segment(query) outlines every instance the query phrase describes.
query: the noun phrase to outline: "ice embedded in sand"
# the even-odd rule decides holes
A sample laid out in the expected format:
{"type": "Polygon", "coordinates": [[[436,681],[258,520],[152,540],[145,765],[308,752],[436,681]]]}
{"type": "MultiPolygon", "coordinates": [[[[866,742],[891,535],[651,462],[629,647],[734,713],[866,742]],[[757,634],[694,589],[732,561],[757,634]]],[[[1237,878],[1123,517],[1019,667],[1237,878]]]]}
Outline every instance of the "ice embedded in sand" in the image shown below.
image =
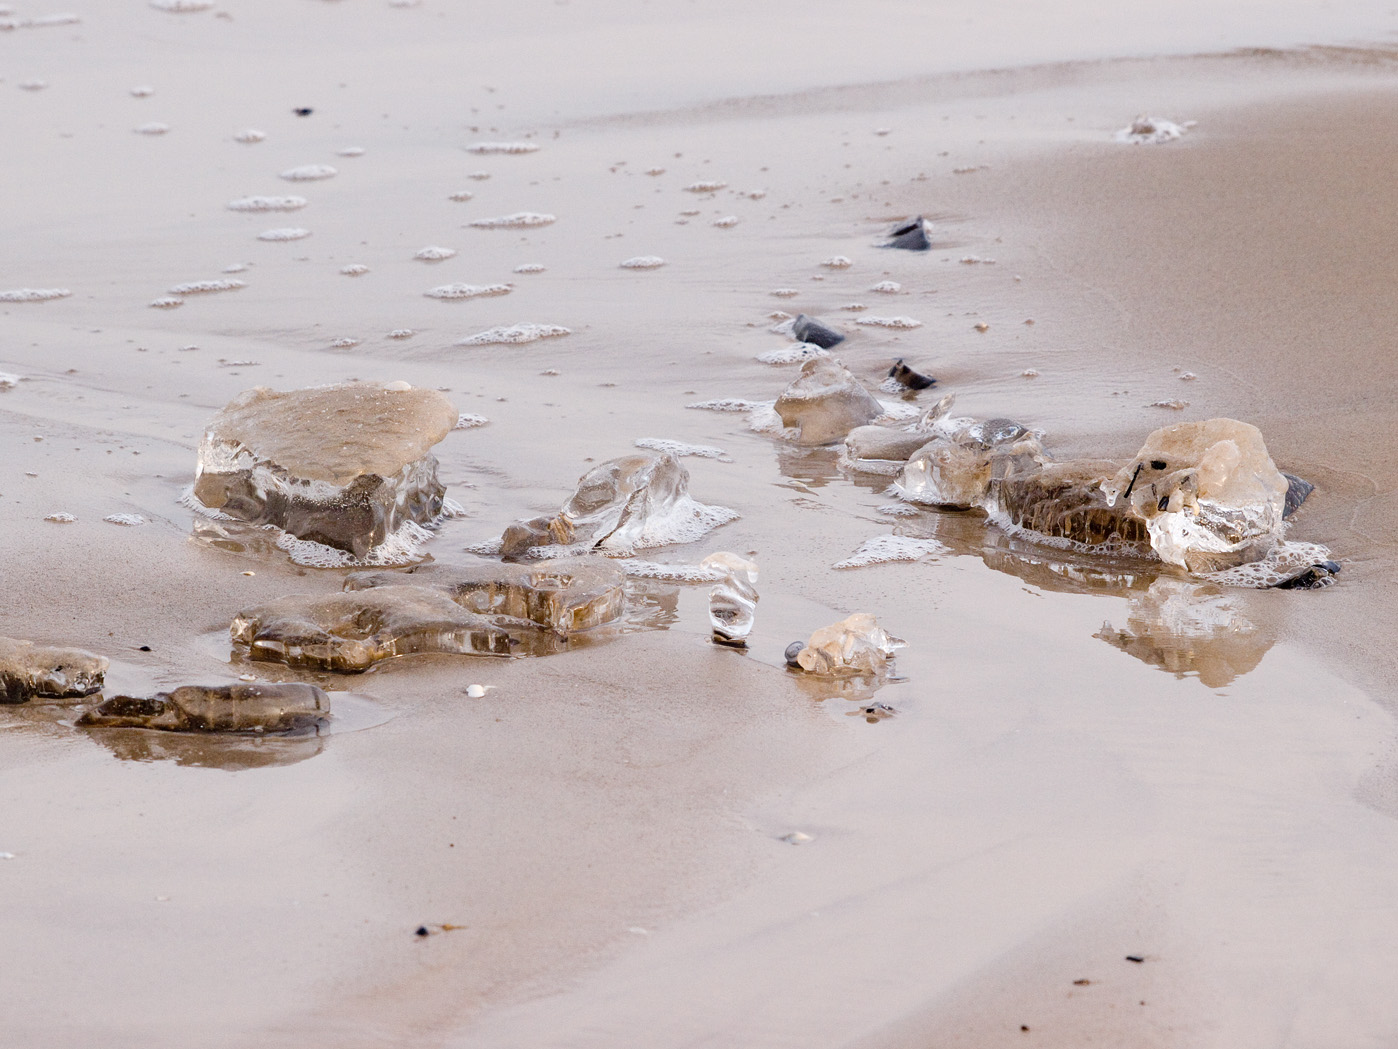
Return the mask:
{"type": "Polygon", "coordinates": [[[80,649],[37,645],[31,641],[0,637],[0,704],[24,703],[39,697],[66,698],[86,696],[101,689],[109,661],[105,657],[80,649]]]}
{"type": "Polygon", "coordinates": [[[533,548],[555,545],[624,552],[635,549],[695,541],[712,529],[739,517],[732,509],[698,503],[688,494],[689,474],[673,454],[655,453],[622,457],[599,464],[579,479],[577,489],[558,514],[515,523],[505,530],[501,542],[501,553],[508,557],[524,556],[533,548]]]}
{"type": "Polygon", "coordinates": [[[347,576],[343,588],[349,592],[389,586],[419,585],[441,592],[469,612],[507,616],[545,627],[564,637],[614,621],[622,614],[625,602],[623,573],[606,559],[579,557],[528,565],[484,560],[464,565],[426,564],[399,571],[363,572],[347,576]]]}
{"type": "Polygon", "coordinates": [[[454,283],[436,287],[424,292],[424,296],[444,300],[459,300],[483,297],[491,297],[509,294],[514,288],[508,284],[473,285],[464,283],[454,283]]]}
{"type": "Polygon", "coordinates": [[[71,296],[72,292],[68,289],[62,288],[38,289],[24,288],[0,291],[0,303],[42,302],[71,296]]]}
{"type": "Polygon", "coordinates": [[[262,196],[254,195],[229,201],[226,205],[226,209],[243,212],[295,211],[306,206],[308,202],[306,198],[292,195],[284,196],[262,196]]]}
{"type": "Polygon", "coordinates": [[[455,425],[459,413],[447,398],[435,391],[360,383],[279,392],[261,386],[239,395],[212,419],[201,441],[192,495],[195,509],[228,519],[278,527],[291,536],[328,548],[329,563],[343,563],[346,555],[365,560],[397,534],[433,523],[443,511],[444,488],[437,478],[437,461],[430,451],[455,425]]]}
{"type": "Polygon", "coordinates": [[[775,403],[775,410],[784,426],[798,428],[797,443],[810,446],[832,443],[844,437],[855,427],[867,424],[884,414],[884,408],[837,359],[826,356],[812,358],[803,365],[801,375],[789,385],[775,403]]]}
{"type": "Polygon", "coordinates": [[[471,346],[501,344],[523,344],[546,338],[560,337],[571,334],[571,330],[565,327],[554,325],[528,324],[495,327],[460,340],[454,345],[461,346],[471,346]]]}
{"type": "Polygon", "coordinates": [[[507,229],[526,228],[534,228],[549,225],[556,221],[556,217],[550,214],[527,212],[518,212],[503,216],[474,220],[468,224],[474,228],[490,229],[503,228],[507,229]]]}
{"type": "Polygon", "coordinates": [[[905,642],[888,634],[870,613],[856,613],[838,623],[816,630],[794,657],[794,661],[802,670],[819,675],[863,674],[878,674],[884,671],[897,648],[905,646],[905,642]]]}
{"type": "Polygon", "coordinates": [[[294,167],[281,172],[280,177],[286,180],[295,181],[306,181],[328,179],[338,174],[337,169],[329,165],[317,164],[294,167]]]}
{"type": "Polygon", "coordinates": [[[760,599],[755,588],[758,577],[758,567],[754,562],[729,552],[718,552],[705,557],[700,563],[700,568],[719,574],[719,582],[710,590],[709,615],[713,639],[717,643],[744,648],[754,623],[756,602],[760,599]]]}
{"type": "Polygon", "coordinates": [[[239,612],[230,625],[230,640],[250,659],[325,670],[360,672],[383,660],[413,653],[475,654],[509,656],[517,649],[547,651],[557,647],[557,635],[521,618],[469,612],[439,590],[421,586],[395,585],[318,596],[294,595],[239,612]]]}
{"type": "Polygon", "coordinates": [[[183,732],[287,732],[323,721],[330,714],[330,698],[321,688],[308,683],[238,683],[218,686],[184,686],[150,697],[114,696],[84,713],[75,723],[82,727],[109,728],[136,728],[183,732]]]}

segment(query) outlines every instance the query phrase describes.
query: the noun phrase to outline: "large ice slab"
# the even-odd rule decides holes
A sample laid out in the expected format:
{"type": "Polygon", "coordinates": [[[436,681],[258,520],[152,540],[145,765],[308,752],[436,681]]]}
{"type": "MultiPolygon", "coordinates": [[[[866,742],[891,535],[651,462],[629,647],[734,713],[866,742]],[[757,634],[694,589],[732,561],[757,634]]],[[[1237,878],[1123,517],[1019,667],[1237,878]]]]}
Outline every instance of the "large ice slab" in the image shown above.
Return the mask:
{"type": "Polygon", "coordinates": [[[30,641],[0,637],[0,704],[24,703],[36,698],[66,698],[86,696],[100,690],[109,664],[108,658],[80,649],[37,645],[30,641]]]}
{"type": "Polygon", "coordinates": [[[437,589],[399,584],[319,596],[293,595],[239,613],[230,624],[230,640],[252,659],[337,671],[363,671],[378,661],[413,653],[441,653],[509,656],[517,652],[544,653],[558,648],[556,636],[523,619],[469,612],[437,589]]]}
{"type": "Polygon", "coordinates": [[[437,479],[437,461],[430,451],[455,426],[459,414],[447,398],[438,392],[394,384],[353,383],[280,392],[262,386],[239,395],[214,417],[201,440],[192,495],[197,508],[212,512],[211,516],[279,527],[292,536],[365,559],[404,526],[424,526],[441,516],[445,488],[437,479]]]}
{"type": "Polygon", "coordinates": [[[150,697],[117,696],[106,700],[80,717],[75,724],[85,727],[127,727],[186,732],[286,732],[322,721],[330,713],[330,699],[324,691],[314,685],[299,683],[239,683],[219,686],[185,686],[150,697]]]}
{"type": "Polygon", "coordinates": [[[352,573],[345,581],[344,590],[351,591],[408,584],[429,587],[443,593],[467,611],[482,614],[498,614],[529,621],[565,636],[616,620],[624,610],[624,572],[601,558],[577,557],[527,565],[486,561],[463,565],[429,564],[398,571],[352,573]]]}
{"type": "Polygon", "coordinates": [[[828,444],[843,438],[857,427],[868,424],[885,413],[884,408],[840,362],[832,357],[816,357],[804,363],[800,376],[789,385],[774,404],[784,426],[798,428],[797,443],[809,446],[828,444]]]}
{"type": "Polygon", "coordinates": [[[688,494],[689,474],[675,455],[667,452],[619,457],[600,464],[581,477],[576,490],[558,514],[519,522],[506,529],[501,541],[501,554],[518,558],[534,548],[557,545],[625,552],[637,549],[694,541],[718,526],[737,518],[737,513],[727,508],[698,503],[688,494]]]}

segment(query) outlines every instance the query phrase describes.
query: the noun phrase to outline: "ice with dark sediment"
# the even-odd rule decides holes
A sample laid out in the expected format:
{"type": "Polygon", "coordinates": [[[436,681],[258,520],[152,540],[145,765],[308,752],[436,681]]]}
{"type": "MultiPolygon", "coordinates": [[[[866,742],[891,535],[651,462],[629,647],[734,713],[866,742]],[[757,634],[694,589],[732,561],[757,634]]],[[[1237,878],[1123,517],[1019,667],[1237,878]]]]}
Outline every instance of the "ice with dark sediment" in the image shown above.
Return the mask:
{"type": "Polygon", "coordinates": [[[77,726],[99,728],[136,728],[183,732],[287,732],[317,724],[330,715],[330,697],[318,686],[302,683],[239,683],[214,686],[184,686],[149,697],[114,696],[85,712],[76,722],[77,726]]]}
{"type": "Polygon", "coordinates": [[[717,643],[744,648],[754,623],[756,604],[759,598],[755,588],[758,577],[758,567],[754,562],[729,552],[718,552],[707,556],[700,562],[700,568],[716,573],[720,578],[710,592],[709,615],[713,638],[717,643]]]}
{"type": "Polygon", "coordinates": [[[360,672],[383,660],[415,653],[433,653],[506,656],[511,654],[555,651],[560,643],[557,634],[522,618],[469,612],[440,590],[421,586],[397,585],[319,595],[293,595],[240,612],[230,624],[230,640],[247,658],[323,670],[360,672]]]}
{"type": "Polygon", "coordinates": [[[905,642],[887,633],[878,623],[876,617],[868,613],[856,613],[839,622],[815,631],[802,648],[792,654],[789,661],[808,673],[834,676],[852,674],[880,674],[888,669],[889,663],[897,649],[905,646],[905,642]]]}
{"type": "Polygon", "coordinates": [[[557,515],[539,517],[509,526],[501,539],[501,553],[508,557],[521,557],[538,548],[556,546],[619,552],[694,541],[713,529],[739,517],[735,510],[698,503],[689,493],[689,475],[675,455],[663,452],[627,456],[601,463],[580,478],[576,490],[557,515]]]}
{"type": "Polygon", "coordinates": [[[282,392],[260,387],[241,393],[213,418],[201,440],[190,506],[213,517],[275,527],[284,533],[282,544],[301,563],[325,565],[403,563],[417,559],[413,546],[430,535],[426,530],[444,513],[444,487],[437,478],[437,460],[430,450],[454,428],[459,412],[443,394],[399,384],[352,383],[282,392]]]}
{"type": "Polygon", "coordinates": [[[0,704],[16,704],[44,698],[71,698],[89,695],[101,689],[109,662],[107,658],[82,649],[38,645],[31,641],[0,637],[0,704]]]}
{"type": "Polygon", "coordinates": [[[789,385],[775,403],[774,408],[784,426],[797,429],[796,443],[809,446],[828,444],[843,438],[855,427],[865,425],[885,414],[884,408],[838,360],[832,357],[816,357],[804,363],[800,376],[789,385]]]}
{"type": "Polygon", "coordinates": [[[468,564],[425,564],[398,571],[360,572],[346,577],[344,591],[358,591],[390,586],[410,585],[430,588],[446,595],[467,611],[484,615],[502,615],[534,623],[563,637],[612,622],[622,614],[625,601],[622,570],[603,558],[577,557],[532,564],[504,563],[487,559],[468,564]]]}

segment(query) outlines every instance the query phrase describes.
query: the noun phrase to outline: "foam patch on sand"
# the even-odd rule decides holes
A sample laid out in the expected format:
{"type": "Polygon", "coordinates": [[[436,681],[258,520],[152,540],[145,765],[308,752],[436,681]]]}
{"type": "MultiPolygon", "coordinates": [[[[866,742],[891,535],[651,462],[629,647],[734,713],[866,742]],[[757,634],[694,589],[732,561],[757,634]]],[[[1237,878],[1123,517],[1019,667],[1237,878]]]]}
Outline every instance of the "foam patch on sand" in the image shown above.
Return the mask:
{"type": "Polygon", "coordinates": [[[436,287],[424,292],[424,296],[445,300],[456,300],[507,295],[514,289],[508,284],[473,285],[464,283],[454,283],[436,287]]]}
{"type": "Polygon", "coordinates": [[[571,330],[563,326],[532,324],[519,324],[489,329],[458,341],[455,346],[471,346],[501,344],[524,344],[547,338],[559,337],[571,334],[571,330]]]}
{"type": "Polygon", "coordinates": [[[619,264],[620,268],[635,269],[642,270],[659,268],[665,265],[665,260],[658,256],[648,255],[646,256],[637,256],[624,260],[619,264]]]}
{"type": "Polygon", "coordinates": [[[301,539],[271,525],[264,525],[264,529],[277,533],[276,545],[287,553],[293,562],[304,566],[321,568],[388,567],[417,563],[423,558],[422,548],[433,536],[433,531],[409,520],[388,536],[385,541],[372,548],[364,558],[358,558],[346,551],[308,540],[301,539]]]}
{"type": "Polygon", "coordinates": [[[634,578],[686,583],[701,583],[718,582],[725,578],[725,574],[715,569],[702,567],[698,565],[674,564],[667,564],[635,559],[621,559],[616,562],[627,577],[634,578]]]}
{"type": "Polygon", "coordinates": [[[303,239],[311,235],[311,231],[303,228],[278,228],[265,231],[259,234],[257,239],[270,242],[282,242],[303,239]]]}
{"type": "Polygon", "coordinates": [[[948,548],[937,540],[889,535],[876,537],[862,543],[851,557],[833,564],[832,568],[842,570],[901,561],[916,561],[931,555],[941,555],[948,552],[948,548]]]}
{"type": "Polygon", "coordinates": [[[68,289],[62,288],[39,289],[25,288],[0,291],[0,302],[13,303],[47,301],[71,296],[72,292],[68,289]]]}
{"type": "Polygon", "coordinates": [[[461,413],[458,418],[457,422],[453,428],[458,430],[476,428],[482,426],[487,425],[489,421],[486,417],[476,414],[470,413],[461,413]]]}
{"type": "Polygon", "coordinates": [[[869,316],[856,319],[855,323],[864,326],[876,326],[899,330],[904,330],[916,328],[922,325],[921,321],[905,316],[886,317],[882,316],[869,316]]]}
{"type": "Polygon", "coordinates": [[[175,285],[167,290],[170,295],[180,296],[184,295],[214,293],[241,289],[246,286],[243,281],[234,279],[211,280],[188,282],[175,285]]]}
{"type": "Polygon", "coordinates": [[[226,209],[242,212],[259,212],[292,211],[305,207],[309,201],[303,197],[290,195],[288,196],[250,196],[232,200],[226,205],[226,209]]]}
{"type": "Polygon", "coordinates": [[[1258,589],[1269,588],[1295,576],[1309,567],[1331,559],[1331,552],[1325,547],[1318,544],[1299,542],[1282,542],[1264,559],[1217,572],[1200,574],[1198,578],[1227,586],[1258,589]]]}
{"type": "Polygon", "coordinates": [[[479,142],[466,147],[467,152],[480,155],[517,155],[535,152],[540,149],[540,145],[530,142],[479,142]]]}
{"type": "Polygon", "coordinates": [[[431,262],[442,261],[454,257],[457,253],[456,249],[438,246],[427,246],[415,253],[414,258],[418,260],[431,262]]]}
{"type": "Polygon", "coordinates": [[[691,456],[712,459],[723,462],[733,461],[724,450],[716,447],[690,444],[674,440],[653,438],[639,438],[634,441],[635,447],[673,454],[678,457],[691,456]]]}
{"type": "Polygon", "coordinates": [[[797,343],[793,345],[767,351],[756,356],[756,360],[762,363],[772,365],[785,365],[801,363],[814,357],[827,356],[827,351],[812,343],[797,343]]]}
{"type": "Polygon", "coordinates": [[[533,228],[549,225],[556,221],[556,216],[550,214],[529,212],[518,212],[503,216],[474,220],[468,224],[476,228],[488,229],[503,228],[533,228]]]}
{"type": "Polygon", "coordinates": [[[23,380],[22,376],[12,373],[0,372],[0,391],[8,390],[14,388],[17,384],[23,380]]]}
{"type": "Polygon", "coordinates": [[[306,181],[327,179],[335,176],[339,173],[334,166],[319,164],[312,164],[295,167],[281,172],[279,177],[291,181],[306,181]]]}

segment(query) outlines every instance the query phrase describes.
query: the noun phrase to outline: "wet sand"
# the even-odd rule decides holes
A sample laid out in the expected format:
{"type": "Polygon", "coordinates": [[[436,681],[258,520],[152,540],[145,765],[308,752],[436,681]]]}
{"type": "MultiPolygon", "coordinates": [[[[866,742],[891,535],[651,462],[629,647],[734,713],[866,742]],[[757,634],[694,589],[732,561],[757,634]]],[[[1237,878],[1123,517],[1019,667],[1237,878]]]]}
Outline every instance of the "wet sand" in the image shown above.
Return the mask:
{"type": "MultiPolygon", "coordinates": [[[[70,298],[0,306],[0,370],[26,378],[0,395],[0,634],[92,648],[113,658],[110,693],[278,671],[229,660],[226,624],[240,608],[289,593],[337,590],[341,575],[190,539],[196,519],[180,505],[204,422],[241,389],[365,378],[438,387],[489,425],[454,432],[438,447],[443,479],[471,516],[447,523],[427,549],[445,562],[519,518],[556,509],[586,468],[653,436],[724,448],[732,463],[686,457],[696,498],[743,514],[701,542],[651,555],[692,564],[713,550],[757,551],[758,627],[747,655],[708,644],[705,587],[647,586],[650,627],[540,660],[409,657],[357,678],[298,675],[353,694],[327,737],[234,744],[78,731],[51,710],[8,708],[0,720],[0,782],[11,801],[0,829],[0,926],[17,959],[0,1022],[15,1046],[746,1045],[897,1049],[938,1045],[1379,1046],[1393,1041],[1398,791],[1392,716],[1395,446],[1390,179],[1395,68],[1383,49],[1188,53],[1319,40],[1300,4],[1253,33],[1239,15],[1152,37],[1169,16],[1103,22],[1090,38],[1026,22],[1000,41],[968,10],[930,53],[895,47],[830,12],[804,23],[784,6],[698,15],[565,5],[488,9],[475,22],[432,5],[256,4],[185,15],[78,4],[82,23],[0,35],[11,134],[0,289],[68,287],[70,298]],[[1156,425],[1227,414],[1259,425],[1279,466],[1318,484],[1291,536],[1328,545],[1345,566],[1339,584],[1317,594],[1231,591],[1232,633],[1203,643],[1151,635],[1127,652],[1099,638],[1143,612],[1147,579],[1109,578],[998,535],[973,514],[883,515],[885,480],[842,473],[832,451],[790,448],[694,401],[775,397],[796,369],[759,364],[774,310],[810,312],[852,333],[837,355],[871,385],[896,355],[937,376],[967,415],[1009,415],[1041,428],[1055,453],[1128,457],[1156,425]],[[900,713],[870,725],[851,700],[780,669],[785,643],[859,609],[910,641],[880,699],[900,713]],[[836,571],[861,543],[894,530],[944,544],[924,560],[836,571]],[[1115,145],[1110,134],[1140,112],[1199,123],[1183,140],[1156,148],[1115,145]],[[566,325],[572,334],[521,346],[456,347],[459,338],[518,322],[566,325]],[[934,251],[909,256],[874,247],[896,218],[932,216],[934,251]],[[177,283],[216,279],[234,262],[246,287],[151,309],[177,283]],[[449,282],[514,284],[509,295],[444,303],[422,293],[449,282]],[[839,76],[783,62],[845,33],[839,76]],[[252,194],[306,196],[295,213],[237,213],[225,203],[252,194]],[[537,230],[478,229],[469,222],[529,210],[558,216],[537,230]],[[911,332],[855,326],[867,314],[914,316],[911,332]],[[538,143],[528,155],[469,154],[480,141],[538,143]],[[333,164],[333,179],[286,182],[279,171],[333,164]],[[256,239],[290,225],[313,231],[292,243],[256,239]],[[413,259],[429,244],[458,250],[441,263],[413,259]],[[651,253],[667,265],[637,272],[618,263],[651,253]],[[104,523],[111,513],[143,514],[140,528],[104,523]],[[420,924],[464,926],[419,940],[420,924]]],[[[1359,5],[1323,40],[1382,39],[1392,18],[1359,5]]],[[[927,14],[888,2],[873,17],[930,27],[927,14]]]]}

